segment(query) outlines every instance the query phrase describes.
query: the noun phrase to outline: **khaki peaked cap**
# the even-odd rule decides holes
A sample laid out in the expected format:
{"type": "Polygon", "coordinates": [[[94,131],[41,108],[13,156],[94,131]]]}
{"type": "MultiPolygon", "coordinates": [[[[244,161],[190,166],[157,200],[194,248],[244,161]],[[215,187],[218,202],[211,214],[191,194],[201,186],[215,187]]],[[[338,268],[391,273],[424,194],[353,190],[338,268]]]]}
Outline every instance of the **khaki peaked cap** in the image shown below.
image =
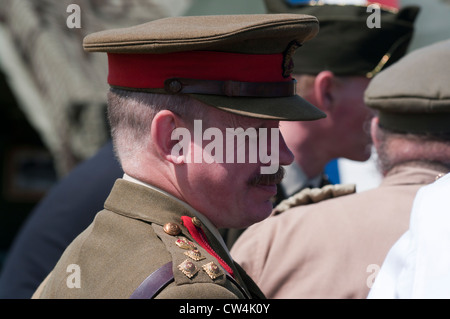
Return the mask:
{"type": "Polygon", "coordinates": [[[143,24],[127,28],[102,31],[89,35],[84,40],[83,45],[85,50],[91,52],[142,53],[164,53],[197,50],[210,50],[243,53],[266,54],[283,52],[291,41],[295,40],[302,43],[314,37],[318,32],[319,28],[317,19],[312,16],[293,14],[286,14],[272,15],[257,14],[253,15],[231,15],[171,17],[156,20],[143,24]]]}
{"type": "Polygon", "coordinates": [[[365,93],[365,101],[368,106],[379,111],[380,126],[399,132],[445,134],[450,133],[450,40],[445,40],[413,51],[396,63],[379,73],[370,83],[365,93]]]}
{"type": "Polygon", "coordinates": [[[294,14],[257,14],[253,15],[226,15],[170,17],[131,27],[98,32],[87,36],[82,44],[87,52],[108,52],[109,62],[109,84],[113,87],[131,90],[168,94],[186,94],[206,104],[230,112],[253,117],[281,120],[315,120],[325,117],[324,113],[304,99],[295,94],[295,80],[290,77],[292,69],[292,56],[295,50],[318,33],[319,29],[318,21],[314,16],[294,14]],[[271,59],[269,64],[265,63],[258,65],[259,57],[271,59]],[[242,78],[252,78],[252,74],[261,74],[261,79],[242,80],[242,78]],[[128,85],[127,78],[132,82],[137,78],[142,79],[141,83],[128,85]],[[158,63],[152,68],[152,60],[163,59],[165,63],[158,63]],[[165,84],[152,85],[153,77],[165,84]],[[262,79],[267,74],[274,74],[268,79],[262,79]],[[219,71],[213,71],[217,67],[223,65],[219,71]],[[160,70],[162,75],[158,75],[156,69],[160,70]],[[238,63],[228,62],[237,59],[238,63]],[[191,55],[198,58],[186,58],[191,55]]]}

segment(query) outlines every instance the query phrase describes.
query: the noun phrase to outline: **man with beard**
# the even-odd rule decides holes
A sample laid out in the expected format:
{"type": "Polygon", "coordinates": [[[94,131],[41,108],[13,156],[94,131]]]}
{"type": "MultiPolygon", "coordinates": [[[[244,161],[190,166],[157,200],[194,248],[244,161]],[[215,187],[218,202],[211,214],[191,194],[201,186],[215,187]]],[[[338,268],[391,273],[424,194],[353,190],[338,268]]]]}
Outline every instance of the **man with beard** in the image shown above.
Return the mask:
{"type": "Polygon", "coordinates": [[[375,279],[378,288],[372,297],[391,297],[400,291],[407,294],[411,292],[413,274],[420,278],[419,272],[414,273],[414,267],[426,265],[426,258],[415,263],[413,246],[403,245],[399,247],[402,254],[392,256],[386,276],[379,282],[377,274],[390,248],[408,230],[411,210],[416,194],[421,187],[431,183],[450,170],[450,109],[448,89],[449,73],[449,42],[445,41],[436,45],[414,51],[374,77],[365,94],[366,104],[377,112],[371,123],[371,134],[378,156],[379,168],[384,178],[379,187],[363,192],[322,201],[318,203],[290,208],[276,208],[274,216],[248,229],[238,240],[232,250],[232,255],[257,283],[268,298],[366,298],[375,279]],[[392,280],[398,274],[398,281],[392,280]]]}
{"type": "Polygon", "coordinates": [[[330,183],[324,172],[326,166],[331,160],[341,158],[357,161],[367,161],[371,154],[371,142],[369,129],[373,111],[365,105],[363,97],[366,88],[375,74],[395,62],[404,55],[413,36],[414,24],[419,8],[410,6],[400,9],[397,0],[358,1],[346,0],[337,2],[332,0],[313,1],[295,0],[264,0],[268,13],[289,13],[313,15],[318,18],[320,26],[319,34],[297,51],[294,57],[293,77],[297,80],[297,91],[300,95],[323,111],[328,116],[323,121],[307,122],[280,122],[280,129],[295,158],[294,162],[286,168],[286,176],[281,185],[276,204],[306,187],[314,188],[321,187],[330,183]],[[371,19],[371,13],[376,9],[369,9],[369,4],[377,8],[379,27],[369,27],[368,23],[371,19]]]}
{"type": "MultiPolygon", "coordinates": [[[[331,182],[325,174],[325,166],[334,159],[343,158],[356,161],[367,161],[371,155],[370,122],[374,112],[364,104],[363,93],[375,74],[395,62],[404,55],[413,35],[414,22],[419,11],[418,7],[412,6],[399,9],[398,1],[389,0],[369,1],[335,1],[265,0],[267,12],[273,14],[285,13],[306,14],[316,16],[320,23],[320,32],[316,37],[304,45],[294,56],[293,76],[297,81],[297,91],[300,95],[323,111],[327,116],[323,121],[280,122],[280,129],[288,146],[294,154],[294,162],[286,167],[286,174],[273,200],[275,205],[306,188],[321,188],[325,186],[325,194],[334,194],[327,191],[331,182]],[[381,28],[368,28],[371,12],[367,5],[378,5],[379,21],[381,28]]],[[[232,229],[226,235],[227,243],[230,248],[243,231],[232,229]]],[[[351,187],[344,192],[352,192],[351,187]]]]}

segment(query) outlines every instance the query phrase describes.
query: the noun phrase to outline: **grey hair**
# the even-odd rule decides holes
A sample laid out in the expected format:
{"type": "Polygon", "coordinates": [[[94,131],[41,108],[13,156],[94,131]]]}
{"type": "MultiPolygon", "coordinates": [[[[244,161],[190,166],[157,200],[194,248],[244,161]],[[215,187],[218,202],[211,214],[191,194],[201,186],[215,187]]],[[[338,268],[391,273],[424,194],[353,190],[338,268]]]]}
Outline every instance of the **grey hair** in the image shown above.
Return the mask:
{"type": "Polygon", "coordinates": [[[431,165],[436,165],[443,166],[450,169],[450,136],[447,134],[423,134],[401,133],[378,126],[376,139],[380,142],[377,148],[377,162],[378,168],[384,175],[395,166],[403,163],[412,162],[425,162],[431,165]]]}
{"type": "Polygon", "coordinates": [[[157,113],[163,110],[169,110],[186,120],[194,120],[194,118],[204,118],[205,114],[205,107],[197,101],[186,95],[173,95],[123,90],[124,89],[111,88],[107,95],[108,105],[108,116],[115,153],[121,164],[123,165],[124,161],[135,161],[138,157],[137,155],[146,149],[150,140],[150,131],[152,120],[157,113]]]}

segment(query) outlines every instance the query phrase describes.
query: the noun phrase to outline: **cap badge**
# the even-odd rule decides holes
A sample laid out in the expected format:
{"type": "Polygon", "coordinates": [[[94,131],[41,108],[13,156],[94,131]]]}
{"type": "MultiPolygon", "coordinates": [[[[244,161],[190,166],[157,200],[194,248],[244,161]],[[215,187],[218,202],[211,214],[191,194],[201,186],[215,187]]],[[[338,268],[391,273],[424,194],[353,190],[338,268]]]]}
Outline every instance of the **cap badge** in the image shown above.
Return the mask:
{"type": "Polygon", "coordinates": [[[302,45],[295,40],[291,42],[288,45],[287,49],[284,51],[283,56],[283,66],[282,64],[283,71],[282,75],[286,78],[290,76],[293,71],[294,67],[293,56],[297,48],[298,48],[302,45]]]}

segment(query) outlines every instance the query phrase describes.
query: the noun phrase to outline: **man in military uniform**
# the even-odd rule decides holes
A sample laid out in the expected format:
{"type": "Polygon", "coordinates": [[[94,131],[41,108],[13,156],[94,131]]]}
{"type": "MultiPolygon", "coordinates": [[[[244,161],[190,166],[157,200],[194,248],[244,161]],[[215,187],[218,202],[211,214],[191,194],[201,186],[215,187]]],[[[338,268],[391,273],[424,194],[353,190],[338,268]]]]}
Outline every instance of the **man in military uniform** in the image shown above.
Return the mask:
{"type": "MultiPolygon", "coordinates": [[[[448,214],[450,186],[450,174],[437,175],[437,181],[420,189],[415,197],[410,218],[409,228],[390,250],[370,291],[369,298],[446,298],[450,296],[448,287],[449,281],[449,221],[450,215],[448,214]]],[[[412,128],[430,130],[441,136],[441,140],[447,140],[447,145],[440,149],[440,161],[450,163],[449,149],[450,131],[450,88],[448,84],[450,80],[450,40],[444,40],[417,50],[392,68],[381,74],[376,84],[367,94],[370,103],[384,109],[391,105],[397,104],[397,108],[403,107],[410,109],[412,121],[416,109],[422,111],[415,114],[415,123],[412,128]],[[420,77],[412,76],[414,72],[420,74],[420,77]],[[395,90],[390,89],[393,84],[395,90]]],[[[440,147],[439,144],[430,143],[429,147],[440,147]]],[[[402,125],[407,125],[407,117],[402,125]]]]}
{"type": "MultiPolygon", "coordinates": [[[[264,298],[256,285],[232,259],[217,230],[223,227],[246,227],[267,217],[273,208],[270,199],[283,175],[281,167],[275,174],[262,174],[263,161],[241,163],[197,160],[196,154],[205,155],[206,147],[195,137],[196,121],[200,119],[204,130],[214,129],[226,134],[228,128],[263,128],[278,131],[279,120],[315,120],[325,117],[322,112],[295,94],[295,81],[291,77],[291,56],[295,49],[318,32],[318,22],[315,17],[303,15],[240,15],[232,16],[181,17],[162,19],[129,28],[99,32],[84,38],[84,48],[89,52],[108,52],[110,91],[108,95],[108,112],[115,150],[125,174],[123,178],[117,180],[105,204],[105,209],[98,213],[93,223],[72,242],[54,268],[35,293],[36,298],[264,298]],[[79,285],[68,285],[68,269],[80,269],[79,285]],[[188,138],[179,139],[179,132],[191,132],[188,138]]],[[[277,136],[278,150],[272,148],[273,141],[265,140],[267,149],[279,154],[276,164],[289,165],[293,157],[281,136],[277,136]]],[[[245,150],[248,160],[250,146],[245,150]]]]}
{"type": "Polygon", "coordinates": [[[315,38],[304,45],[302,49],[297,51],[294,57],[293,77],[297,80],[297,91],[300,95],[323,111],[328,116],[323,121],[307,122],[282,122],[280,128],[287,144],[294,154],[295,161],[286,168],[286,175],[281,185],[276,204],[306,187],[321,187],[330,183],[324,172],[326,166],[332,159],[345,158],[356,161],[366,161],[371,156],[371,142],[368,127],[373,113],[364,103],[363,94],[372,77],[383,68],[397,61],[405,53],[413,34],[413,25],[418,12],[418,7],[409,7],[399,10],[397,2],[392,0],[360,1],[361,5],[355,5],[355,1],[337,1],[283,0],[264,0],[268,13],[290,13],[314,15],[318,18],[320,25],[320,32],[315,38]],[[380,6],[380,28],[369,28],[367,23],[370,13],[366,12],[369,4],[376,4],[380,6]]]}
{"type": "Polygon", "coordinates": [[[448,45],[434,55],[423,55],[423,51],[413,52],[374,77],[365,94],[365,103],[379,113],[371,121],[371,134],[378,156],[380,170],[384,177],[379,187],[367,191],[322,201],[318,203],[293,207],[284,211],[276,209],[279,213],[248,229],[238,240],[232,250],[232,255],[255,281],[268,298],[365,298],[389,249],[408,228],[412,204],[418,190],[450,170],[450,105],[448,101],[449,62],[448,45]]]}
{"type": "MultiPolygon", "coordinates": [[[[338,5],[326,3],[329,1],[315,1],[265,0],[267,11],[272,14],[281,13],[309,14],[317,17],[320,24],[320,32],[315,38],[305,44],[294,56],[293,76],[297,81],[297,91],[300,95],[323,111],[327,116],[323,121],[281,122],[280,129],[288,146],[294,154],[295,161],[286,168],[286,174],[274,199],[274,205],[306,188],[319,188],[331,183],[324,172],[327,164],[333,159],[342,158],[358,161],[368,160],[371,154],[371,141],[368,127],[373,113],[364,103],[363,94],[372,77],[383,68],[389,66],[404,55],[412,37],[414,22],[418,12],[418,7],[407,7],[400,10],[394,1],[381,0],[372,2],[380,5],[380,20],[381,28],[369,28],[366,23],[369,16],[366,6],[349,4],[342,0],[338,5]]],[[[228,247],[232,246],[243,230],[228,230],[226,236],[228,247]]]]}

